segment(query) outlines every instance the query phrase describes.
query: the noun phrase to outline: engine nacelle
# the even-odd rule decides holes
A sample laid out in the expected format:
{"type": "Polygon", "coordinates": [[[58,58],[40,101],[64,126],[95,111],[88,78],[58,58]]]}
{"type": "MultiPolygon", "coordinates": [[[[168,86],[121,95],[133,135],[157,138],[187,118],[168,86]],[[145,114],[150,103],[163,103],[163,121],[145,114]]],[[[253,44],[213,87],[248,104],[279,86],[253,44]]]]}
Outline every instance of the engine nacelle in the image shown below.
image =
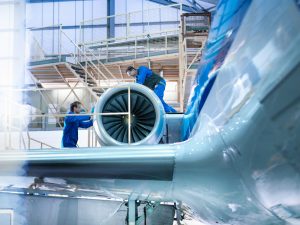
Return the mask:
{"type": "Polygon", "coordinates": [[[133,83],[122,85],[108,90],[100,97],[95,107],[95,113],[111,113],[111,115],[96,115],[96,118],[94,122],[94,128],[97,134],[99,142],[103,145],[109,146],[110,145],[127,145],[129,141],[129,134],[128,124],[130,120],[131,127],[130,132],[131,139],[130,143],[133,145],[152,144],[158,143],[162,137],[165,125],[165,114],[163,106],[160,100],[152,90],[142,85],[133,83]],[[128,112],[128,87],[130,87],[130,109],[131,113],[129,120],[128,114],[123,114],[128,112]]]}

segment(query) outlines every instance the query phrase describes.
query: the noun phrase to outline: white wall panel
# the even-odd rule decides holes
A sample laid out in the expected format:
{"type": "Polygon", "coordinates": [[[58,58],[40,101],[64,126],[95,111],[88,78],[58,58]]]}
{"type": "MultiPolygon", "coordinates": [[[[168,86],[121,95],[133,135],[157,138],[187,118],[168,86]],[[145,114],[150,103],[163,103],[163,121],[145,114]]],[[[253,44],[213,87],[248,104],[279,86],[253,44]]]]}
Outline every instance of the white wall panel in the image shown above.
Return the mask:
{"type": "Polygon", "coordinates": [[[71,1],[69,2],[60,2],[60,7],[59,11],[60,13],[60,23],[64,25],[65,26],[70,25],[74,25],[75,21],[75,2],[71,2],[71,1]]]}
{"type": "Polygon", "coordinates": [[[92,20],[93,18],[93,1],[84,1],[84,16],[83,20],[92,20]]]}
{"type": "Polygon", "coordinates": [[[93,40],[93,29],[91,28],[85,28],[84,31],[84,42],[92,42],[93,40]]]}
{"type": "Polygon", "coordinates": [[[60,2],[55,2],[54,5],[54,24],[60,24],[60,20],[59,22],[60,16],[60,12],[61,14],[60,9],[60,2]]]}
{"type": "Polygon", "coordinates": [[[94,41],[102,40],[106,39],[106,34],[107,36],[106,29],[107,28],[96,28],[98,29],[94,29],[93,32],[93,37],[94,41]]]}
{"type": "Polygon", "coordinates": [[[50,26],[54,25],[53,22],[53,11],[54,7],[53,3],[43,3],[43,26],[50,26]]]}
{"type": "Polygon", "coordinates": [[[165,8],[161,10],[161,21],[174,21],[179,20],[179,10],[175,8],[165,8]]]}
{"type": "Polygon", "coordinates": [[[43,38],[42,43],[42,47],[46,54],[52,54],[53,38],[53,31],[51,30],[45,30],[41,33],[43,33],[42,38],[43,38]]]}
{"type": "MultiPolygon", "coordinates": [[[[79,26],[81,21],[91,20],[97,18],[103,18],[103,19],[85,23],[85,25],[106,25],[108,19],[104,18],[107,14],[107,0],[85,0],[83,1],[68,1],[44,3],[27,3],[27,27],[32,27],[51,26],[61,24],[64,26],[69,26],[69,29],[65,29],[65,31],[70,37],[74,41],[78,43],[80,40],[80,30],[75,26],[79,26]]],[[[143,14],[141,10],[146,10],[150,8],[156,8],[161,7],[161,5],[145,0],[116,0],[115,11],[116,14],[126,13],[136,11],[140,11],[140,12],[130,14],[130,20],[131,24],[144,22],[145,25],[130,26],[130,34],[137,34],[145,32],[156,32],[160,30],[177,28],[179,25],[152,25],[148,28],[148,22],[173,21],[178,20],[178,10],[164,7],[161,11],[158,9],[152,10],[148,13],[143,14]]],[[[46,52],[49,54],[58,52],[58,31],[44,30],[45,31],[34,32],[34,35],[39,42],[44,47],[46,52]]],[[[106,39],[106,29],[97,27],[95,28],[85,28],[85,41],[94,41],[106,39]]],[[[116,17],[115,22],[117,24],[115,34],[116,37],[124,36],[126,32],[125,28],[127,20],[126,16],[119,16],[121,17],[116,17]],[[123,27],[119,25],[123,23],[123,27]]],[[[62,50],[64,54],[66,49],[70,52],[70,43],[66,43],[62,50]]]]}
{"type": "Polygon", "coordinates": [[[75,1],[76,10],[75,13],[76,16],[75,17],[74,25],[77,24],[75,25],[79,25],[82,20],[83,22],[84,18],[83,14],[84,12],[84,2],[80,1],[75,1]]]}
{"type": "Polygon", "coordinates": [[[137,11],[142,10],[143,4],[143,0],[127,0],[127,12],[137,11]]]}
{"type": "Polygon", "coordinates": [[[131,27],[130,28],[130,34],[133,35],[138,35],[143,33],[143,26],[133,26],[131,27]]]}
{"type": "Polygon", "coordinates": [[[105,0],[94,0],[93,3],[93,14],[94,18],[96,18],[105,17],[107,14],[107,1],[105,0]]]}
{"type": "Polygon", "coordinates": [[[115,14],[120,14],[127,13],[127,0],[115,0],[115,14]]]}
{"type": "Polygon", "coordinates": [[[37,3],[33,4],[27,4],[26,9],[26,26],[29,27],[39,27],[43,26],[42,8],[42,4],[40,3],[37,3]]]}
{"type": "Polygon", "coordinates": [[[118,37],[124,37],[124,36],[126,33],[126,27],[116,27],[115,30],[115,36],[118,37]]]}

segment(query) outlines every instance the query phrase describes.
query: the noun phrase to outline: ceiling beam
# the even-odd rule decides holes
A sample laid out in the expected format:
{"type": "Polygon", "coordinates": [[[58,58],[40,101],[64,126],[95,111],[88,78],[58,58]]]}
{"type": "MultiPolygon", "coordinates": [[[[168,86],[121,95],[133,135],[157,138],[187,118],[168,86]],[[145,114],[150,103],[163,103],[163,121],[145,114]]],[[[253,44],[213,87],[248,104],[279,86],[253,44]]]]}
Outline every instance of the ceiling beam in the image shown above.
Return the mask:
{"type": "Polygon", "coordinates": [[[115,0],[107,0],[107,16],[109,16],[109,18],[107,18],[107,39],[116,37],[115,36],[115,17],[110,17],[114,15],[115,15],[115,0]]]}

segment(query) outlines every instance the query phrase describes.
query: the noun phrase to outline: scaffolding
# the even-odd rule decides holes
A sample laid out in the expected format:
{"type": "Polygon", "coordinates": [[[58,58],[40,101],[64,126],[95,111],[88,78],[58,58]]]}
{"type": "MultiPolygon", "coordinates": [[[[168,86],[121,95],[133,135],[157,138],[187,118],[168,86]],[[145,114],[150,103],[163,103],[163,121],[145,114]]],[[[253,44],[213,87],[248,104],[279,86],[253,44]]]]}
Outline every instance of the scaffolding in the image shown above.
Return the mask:
{"type": "Polygon", "coordinates": [[[101,81],[109,81],[121,83],[128,82],[128,78],[124,78],[124,73],[118,64],[122,61],[131,61],[134,66],[135,60],[142,59],[146,60],[149,67],[151,67],[151,58],[158,57],[171,58],[178,54],[179,50],[178,44],[179,20],[182,9],[180,4],[173,4],[175,5],[165,6],[132,12],[125,14],[120,14],[96,19],[89,21],[82,21],[80,27],[80,40],[77,44],[69,35],[63,24],[59,24],[52,26],[53,32],[53,36],[57,42],[49,41],[52,45],[52,54],[43,49],[43,44],[38,43],[36,36],[45,30],[49,29],[49,27],[42,27],[30,28],[32,48],[36,51],[31,54],[30,65],[30,70],[33,74],[41,86],[48,86],[50,83],[63,84],[67,85],[71,82],[75,82],[74,87],[78,85],[84,86],[96,100],[105,90],[101,84],[101,81]],[[125,23],[126,32],[124,34],[114,38],[93,40],[87,38],[90,29],[105,24],[113,18],[119,25],[125,23]],[[162,22],[163,18],[167,16],[170,9],[176,9],[176,17],[171,31],[169,26],[165,28],[161,26],[158,33],[154,24],[162,22]],[[142,18],[143,22],[143,32],[134,32],[135,23],[133,22],[138,18],[142,18]],[[53,77],[53,79],[39,79],[44,71],[49,72],[47,78],[53,77]],[[161,15],[159,21],[154,21],[151,15],[156,14],[161,15]],[[110,67],[105,65],[110,62],[110,67]],[[155,29],[151,29],[154,25],[155,29]]]}
{"type": "MultiPolygon", "coordinates": [[[[80,41],[76,42],[70,37],[63,24],[54,25],[57,43],[54,43],[56,50],[50,54],[46,52],[36,38],[34,34],[46,28],[44,27],[30,29],[32,49],[36,49],[32,53],[28,69],[35,85],[34,89],[25,91],[35,91],[39,93],[42,99],[51,109],[47,114],[36,115],[36,121],[42,124],[52,118],[57,129],[63,129],[63,117],[67,115],[60,109],[71,97],[83,103],[83,107],[88,111],[106,89],[117,85],[134,81],[125,74],[126,66],[146,65],[156,72],[164,76],[166,80],[171,80],[177,82],[177,90],[179,94],[175,105],[180,112],[184,112],[188,94],[189,87],[194,76],[207,38],[210,25],[210,13],[182,13],[182,4],[175,4],[161,7],[100,18],[80,23],[80,41]],[[150,29],[156,23],[149,17],[140,17],[149,19],[143,21],[143,32],[136,32],[134,22],[135,18],[153,13],[164,14],[171,8],[177,8],[178,17],[172,29],[160,27],[159,31],[150,29]],[[117,37],[109,38],[87,38],[91,27],[96,27],[108,23],[112,18],[127,31],[117,37]],[[53,90],[68,90],[63,99],[59,103],[46,93],[53,90]],[[85,93],[80,96],[76,91],[82,91],[85,93]],[[168,66],[162,66],[167,63],[173,62],[168,66]]],[[[28,141],[39,143],[42,147],[54,147],[47,143],[42,143],[27,134],[28,141]]],[[[89,147],[95,146],[96,138],[94,133],[89,134],[89,147]]],[[[38,127],[42,130],[48,128],[38,127]]]]}
{"type": "Polygon", "coordinates": [[[181,110],[185,110],[184,109],[187,103],[189,93],[187,92],[189,91],[196,73],[197,66],[198,66],[202,55],[202,51],[204,47],[208,37],[208,33],[210,28],[211,22],[211,15],[208,11],[204,13],[185,13],[181,15],[181,33],[179,41],[179,54],[180,70],[179,74],[181,83],[180,102],[181,110]]]}

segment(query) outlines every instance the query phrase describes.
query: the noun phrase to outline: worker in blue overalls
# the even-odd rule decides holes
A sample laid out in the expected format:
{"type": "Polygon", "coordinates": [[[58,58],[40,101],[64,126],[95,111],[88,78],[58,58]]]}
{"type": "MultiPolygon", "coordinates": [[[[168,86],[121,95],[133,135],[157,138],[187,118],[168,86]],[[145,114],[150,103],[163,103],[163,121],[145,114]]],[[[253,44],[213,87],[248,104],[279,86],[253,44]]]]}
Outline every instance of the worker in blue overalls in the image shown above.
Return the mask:
{"type": "Polygon", "coordinates": [[[162,102],[165,112],[170,113],[170,112],[175,114],[176,110],[167,104],[163,99],[165,89],[166,85],[166,81],[160,76],[156,74],[151,70],[145,66],[141,66],[137,69],[131,66],[129,66],[126,71],[127,74],[136,78],[136,83],[138,83],[148,87],[148,88],[152,89],[162,102]]]}
{"type": "Polygon", "coordinates": [[[75,101],[70,106],[70,111],[67,113],[70,115],[65,117],[64,121],[64,125],[62,141],[62,147],[66,147],[73,148],[77,147],[78,135],[78,128],[88,128],[92,126],[93,125],[93,121],[90,116],[86,115],[75,116],[71,116],[72,115],[76,114],[80,114],[82,110],[81,106],[81,102],[75,101]]]}

